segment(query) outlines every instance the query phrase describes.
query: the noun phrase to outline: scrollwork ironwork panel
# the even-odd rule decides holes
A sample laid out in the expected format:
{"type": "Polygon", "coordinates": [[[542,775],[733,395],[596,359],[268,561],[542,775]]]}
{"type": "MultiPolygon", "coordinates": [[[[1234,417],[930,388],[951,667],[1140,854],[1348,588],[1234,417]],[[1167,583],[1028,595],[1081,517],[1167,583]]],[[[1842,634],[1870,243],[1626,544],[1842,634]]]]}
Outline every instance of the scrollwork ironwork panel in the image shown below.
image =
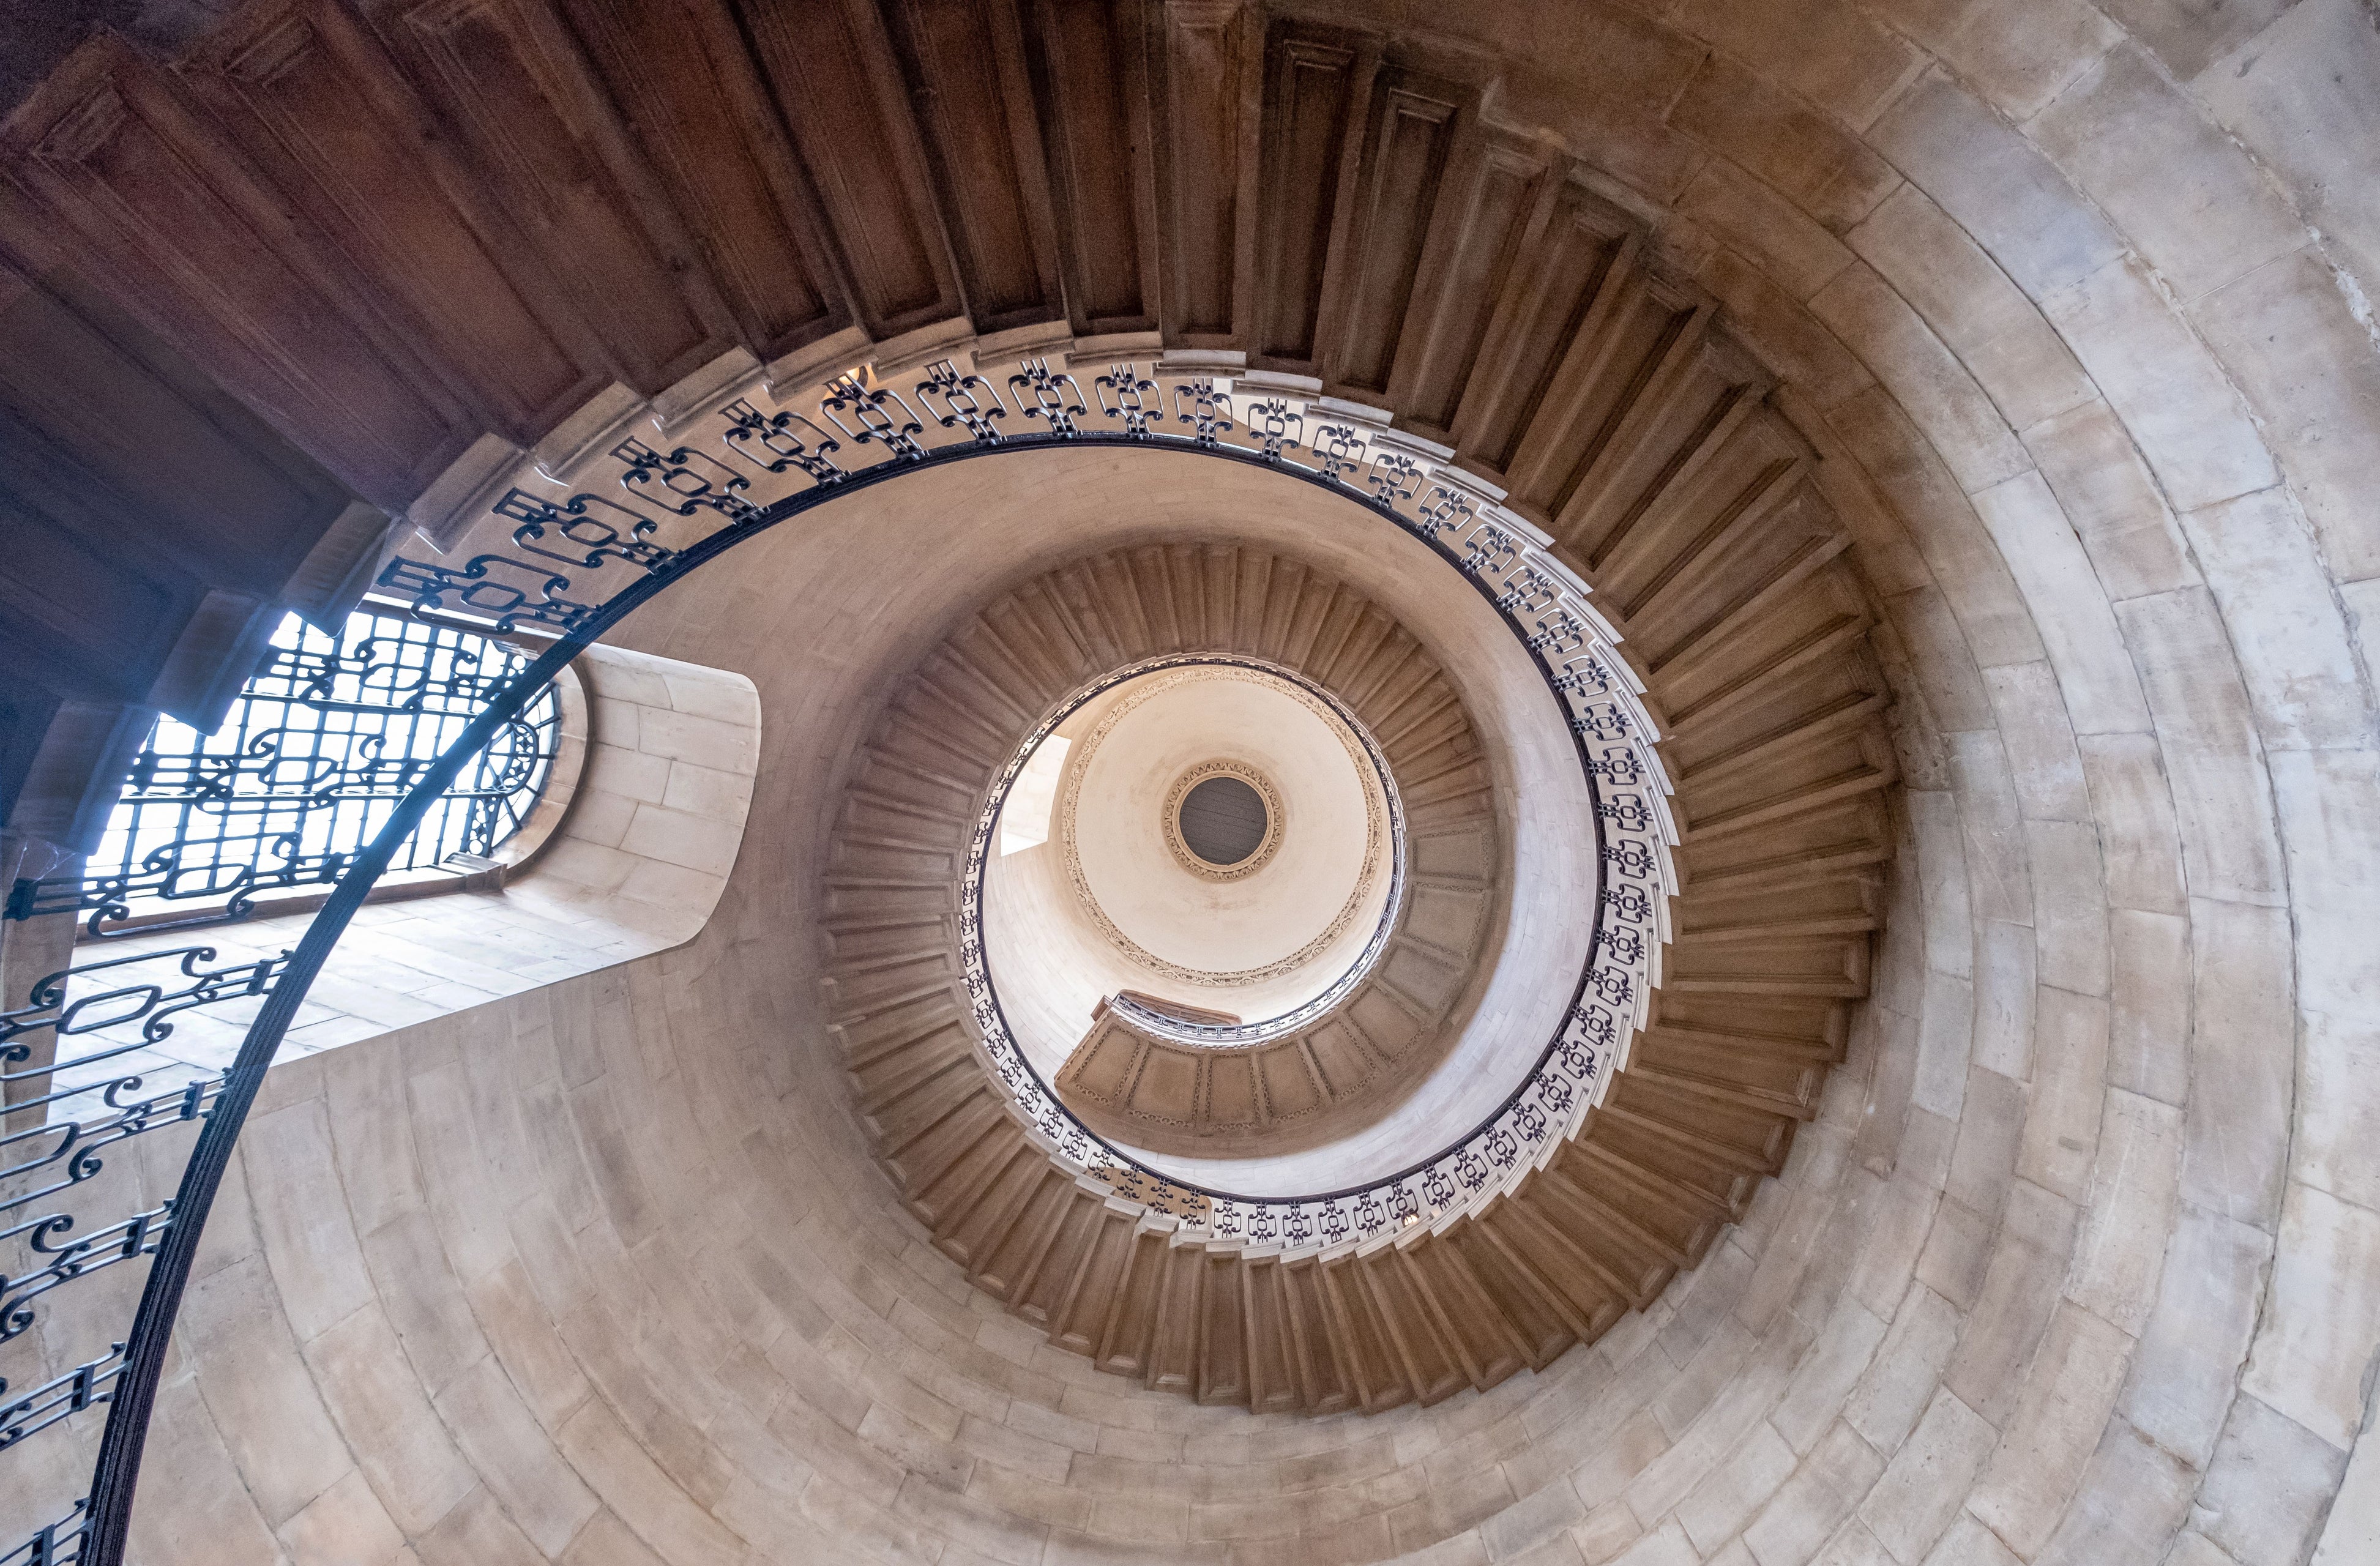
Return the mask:
{"type": "MultiPolygon", "coordinates": [[[[6,909],[17,920],[67,911],[84,915],[91,935],[112,934],[136,913],[188,909],[188,924],[223,922],[245,917],[261,892],[334,883],[470,720],[527,662],[516,651],[468,631],[361,612],[334,637],[288,616],[273,636],[265,662],[212,735],[161,717],[135,759],[100,845],[79,877],[18,880],[6,909]]],[[[549,694],[484,750],[467,777],[442,797],[393,868],[435,867],[455,853],[483,856],[518,826],[544,783],[558,735],[559,703],[549,694]]],[[[620,528],[581,506],[552,506],[516,492],[505,499],[525,518],[522,528],[579,547],[579,554],[547,549],[547,557],[588,565],[601,552],[631,548],[620,528]]]]}
{"type": "Polygon", "coordinates": [[[94,1558],[86,1551],[90,1541],[90,1501],[77,1501],[67,1517],[41,1528],[29,1540],[0,1556],[0,1566],[73,1566],[94,1558]]]}
{"type": "Polygon", "coordinates": [[[337,639],[287,626],[225,736],[152,735],[91,879],[16,885],[10,917],[74,911],[103,930],[140,907],[212,899],[225,919],[270,887],[337,883],[294,952],[232,964],[202,946],[148,952],[48,977],[0,1022],[0,1065],[27,1098],[0,1143],[0,1240],[14,1242],[18,1272],[0,1281],[0,1331],[73,1280],[152,1255],[139,1310],[122,1345],[0,1402],[0,1450],[94,1405],[109,1409],[89,1500],[4,1555],[0,1566],[120,1565],[150,1411],[201,1228],[251,1100],[323,961],[381,874],[501,842],[541,787],[558,722],[552,682],[578,651],[679,578],[763,530],[896,474],[964,459],[1077,444],[1187,451],[1253,464],[1318,485],[1426,545],[1490,603],[1539,666],[1578,750],[1601,868],[1593,947],[1568,1011],[1527,1079],[1486,1122],[1425,1162],[1352,1190],[1293,1198],[1239,1196],[1172,1181],[1101,1142],[1060,1104],[1009,1036],[983,961],[977,901],[990,826],[978,823],[965,877],[963,977],[990,1071],[1056,1155],[1194,1234],[1302,1248],[1354,1244],[1493,1198],[1581,1123],[1645,1017],[1674,879],[1667,785],[1650,720],[1608,624],[1527,524],[1487,497],[1444,452],[1261,385],[1239,384],[1188,366],[1115,364],[1085,389],[1053,361],[1026,359],[1004,378],[947,359],[881,382],[870,372],[840,376],[803,410],[734,400],[714,416],[715,450],[622,440],[617,492],[552,499],[514,490],[493,510],[512,528],[508,548],[448,564],[395,559],[379,580],[422,610],[458,609],[559,635],[534,661],[461,634],[362,615],[337,639]],[[90,1229],[42,1205],[99,1171],[104,1148],[147,1131],[196,1123],[199,1134],[172,1200],[90,1229]],[[191,1007],[241,1000],[259,1007],[227,1068],[157,1077],[158,1044],[191,1007]],[[30,1042],[45,1030],[80,1051],[44,1062],[30,1042]]]}
{"type": "MultiPolygon", "coordinates": [[[[125,1365],[124,1343],[115,1342],[105,1355],[75,1366],[0,1406],[0,1451],[78,1413],[109,1401],[125,1365]]],[[[0,1398],[6,1395],[6,1383],[0,1383],[0,1398]]]]}

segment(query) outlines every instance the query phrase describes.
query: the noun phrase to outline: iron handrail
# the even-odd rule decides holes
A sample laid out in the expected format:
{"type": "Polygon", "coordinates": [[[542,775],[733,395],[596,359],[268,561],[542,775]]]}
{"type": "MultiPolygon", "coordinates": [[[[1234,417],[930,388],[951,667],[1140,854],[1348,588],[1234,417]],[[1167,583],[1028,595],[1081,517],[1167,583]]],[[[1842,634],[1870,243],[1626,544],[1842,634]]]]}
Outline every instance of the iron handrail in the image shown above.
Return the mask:
{"type": "MultiPolygon", "coordinates": [[[[803,473],[812,485],[764,506],[745,498],[751,480],[721,459],[683,445],[664,454],[633,438],[614,448],[628,495],[682,518],[710,512],[722,525],[683,548],[654,543],[655,519],[610,497],[581,493],[558,503],[514,489],[492,510],[511,522],[519,554],[479,554],[459,567],[397,559],[379,579],[430,612],[455,605],[492,618],[498,634],[533,625],[554,635],[552,643],[495,692],[353,861],[277,971],[230,1067],[183,1094],[182,1117],[202,1123],[174,1196],[142,1220],[136,1253],[152,1257],[132,1325],[105,1374],[85,1366],[31,1393],[109,1407],[88,1498],[0,1560],[0,1566],[121,1566],[147,1432],[176,1317],[207,1219],[248,1112],[308,990],[366,897],[429,809],[472,759],[585,649],[668,587],[765,530],[904,474],[1004,453],[1076,446],[1191,452],[1273,469],[1354,501],[1427,543],[1479,590],[1523,641],[1561,707],[1597,807],[1591,821],[1602,876],[1590,953],[1565,1017],[1531,1076],[1473,1135],[1513,1144],[1497,1161],[1511,1174],[1522,1143],[1542,1149],[1559,1130],[1548,1113],[1580,1114],[1644,1011],[1647,935],[1658,949],[1672,832],[1651,726],[1582,589],[1526,544],[1525,528],[1449,471],[1425,494],[1433,467],[1383,430],[1306,420],[1307,407],[1192,373],[1162,385],[1127,363],[1096,378],[1093,400],[1070,373],[1028,358],[1001,389],[944,359],[904,392],[846,376],[829,384],[816,419],[790,409],[768,417],[741,398],[725,407],[727,455],[766,474],[803,473]],[[554,566],[598,571],[613,561],[643,573],[598,603],[570,600],[571,579],[554,566]],[[880,451],[873,465],[847,468],[833,459],[846,445],[880,451]],[[1550,1069],[1557,1099],[1523,1103],[1550,1069]],[[1083,429],[1091,399],[1116,430],[1083,429]],[[960,438],[929,445],[927,420],[960,438]],[[1601,784],[1624,780],[1621,806],[1601,784]],[[1614,959],[1615,933],[1636,945],[1614,959]],[[1309,449],[1312,465],[1284,455],[1309,449]]],[[[1451,1205],[1457,1174],[1475,1195],[1490,1176],[1463,1171],[1476,1149],[1466,1143],[1390,1183],[1318,1198],[1223,1197],[1217,1235],[1266,1240],[1267,1203],[1286,1212],[1291,1240],[1316,1212],[1329,1239],[1333,1216],[1389,1196],[1390,1220],[1451,1205]]],[[[1080,1166],[1111,1157],[1163,1184],[1166,1178],[1091,1137],[1025,1065],[1041,1098],[1070,1123],[1060,1150],[1080,1166]]],[[[978,1024],[1005,1031],[986,975],[967,973],[978,1024]]],[[[1026,1085],[1004,1063],[998,1073],[1022,1105],[1026,1085]]]]}

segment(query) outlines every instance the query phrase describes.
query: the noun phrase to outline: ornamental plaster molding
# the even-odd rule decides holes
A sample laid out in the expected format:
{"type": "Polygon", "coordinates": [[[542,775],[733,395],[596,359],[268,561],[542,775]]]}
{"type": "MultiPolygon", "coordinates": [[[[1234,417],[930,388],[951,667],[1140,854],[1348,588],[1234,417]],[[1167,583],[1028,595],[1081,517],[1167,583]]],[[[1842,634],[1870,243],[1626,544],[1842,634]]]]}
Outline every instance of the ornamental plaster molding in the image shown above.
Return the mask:
{"type": "MultiPolygon", "coordinates": [[[[1373,761],[1348,728],[1354,719],[1337,712],[1296,685],[1254,669],[1227,665],[1198,665],[1154,675],[1140,688],[1128,691],[1079,742],[1067,768],[1056,814],[1058,841],[1070,886],[1097,929],[1126,959],[1181,983],[1208,988],[1238,987],[1280,977],[1303,967],[1326,952],[1354,923],[1379,869],[1388,835],[1382,801],[1384,790],[1373,761]],[[1320,933],[1286,956],[1258,967],[1224,971],[1192,968],[1153,954],[1123,931],[1102,908],[1084,871],[1077,844],[1076,816],[1083,784],[1099,747],[1124,718],[1148,701],[1189,685],[1227,680],[1248,684],[1293,699],[1318,717],[1343,747],[1361,785],[1367,813],[1365,854],[1351,892],[1320,933]]],[[[1271,781],[1245,761],[1216,760],[1193,767],[1170,788],[1164,807],[1167,837],[1175,857],[1188,872],[1212,881],[1243,880],[1269,863],[1281,840],[1286,810],[1271,781]],[[1196,858],[1180,839],[1176,811],[1188,787],[1213,775],[1234,775],[1255,786],[1265,800],[1269,816],[1267,839],[1243,866],[1215,867],[1196,858]]]]}
{"type": "Polygon", "coordinates": [[[1243,880],[1264,868],[1278,852],[1285,832],[1286,809],[1276,787],[1260,769],[1240,759],[1218,759],[1190,768],[1170,787],[1160,811],[1169,848],[1181,867],[1197,878],[1220,883],[1243,880]],[[1210,862],[1198,855],[1190,845],[1181,831],[1180,811],[1188,793],[1205,781],[1228,777],[1245,783],[1259,795],[1266,811],[1266,829],[1257,847],[1242,859],[1228,865],[1210,862]]]}

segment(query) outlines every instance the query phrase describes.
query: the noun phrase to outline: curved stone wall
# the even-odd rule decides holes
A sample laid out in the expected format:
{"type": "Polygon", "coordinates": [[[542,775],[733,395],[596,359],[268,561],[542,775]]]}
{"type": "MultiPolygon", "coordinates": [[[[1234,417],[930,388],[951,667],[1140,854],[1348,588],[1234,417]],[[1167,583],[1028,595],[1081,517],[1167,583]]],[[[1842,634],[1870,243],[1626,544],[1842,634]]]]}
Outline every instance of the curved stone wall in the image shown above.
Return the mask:
{"type": "Polygon", "coordinates": [[[2380,600],[2380,372],[2365,296],[2380,265],[2380,34],[2357,0],[2200,9],[2175,5],[1511,5],[1373,6],[1523,57],[1494,112],[1567,141],[1769,357],[1888,620],[1909,827],[1872,1002],[1821,1113],[1747,1219],[1650,1309],[1546,1370],[1429,1408],[1317,1421],[1209,1409],[1126,1389],[1005,1318],[917,1239],[843,1111],[846,1091],[783,945],[736,932],[797,928],[823,836],[827,735],[853,735],[902,645],[959,613],[860,540],[816,556],[798,592],[710,584],[652,609],[635,639],[666,656],[742,668],[753,627],[836,650],[795,688],[766,684],[762,819],[780,834],[695,945],[631,968],[623,1013],[589,980],[277,1070],[215,1225],[154,1438],[140,1521],[147,1560],[1366,1560],[2045,1562],[2362,1560],[2373,1552],[2380,1452],[2357,1450],[2380,1317],[2380,1177],[2369,1074],[2380,1037],[2373,662],[2361,616],[2380,600]]]}

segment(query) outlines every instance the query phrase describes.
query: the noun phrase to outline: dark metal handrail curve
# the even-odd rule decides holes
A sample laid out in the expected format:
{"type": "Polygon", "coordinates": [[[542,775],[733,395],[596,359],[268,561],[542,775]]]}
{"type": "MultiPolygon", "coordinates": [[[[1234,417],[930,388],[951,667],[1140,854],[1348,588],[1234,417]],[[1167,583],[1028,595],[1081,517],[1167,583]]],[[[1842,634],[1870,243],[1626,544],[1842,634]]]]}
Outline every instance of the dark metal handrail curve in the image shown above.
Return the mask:
{"type": "MultiPolygon", "coordinates": [[[[370,844],[358,853],[282,966],[210,1105],[192,1095],[188,1115],[204,1121],[173,1198],[111,1390],[84,1399],[110,1403],[88,1499],[0,1559],[2,1566],[121,1566],[146,1437],[175,1321],[212,1203],[247,1115],[286,1031],[334,946],[405,842],[466,765],[552,683],[575,657],[670,586],[759,533],[835,500],[908,473],[1009,452],[1086,446],[1197,453],[1281,472],[1354,501],[1413,534],[1416,525],[1391,503],[1413,498],[1411,461],[1392,455],[1372,458],[1374,494],[1354,487],[1358,431],[1326,429],[1314,444],[1318,467],[1281,459],[1286,419],[1278,404],[1258,404],[1248,447],[1218,443],[1215,429],[1231,429],[1228,395],[1201,383],[1175,391],[1176,419],[1196,430],[1189,437],[1156,432],[1156,385],[1123,366],[1098,380],[1099,413],[1124,423],[1122,431],[1081,429],[1086,410],[1072,376],[1029,362],[1009,382],[1023,416],[1042,427],[1013,433],[997,430],[965,395],[999,395],[978,378],[938,364],[916,393],[943,429],[964,426],[972,438],[930,447],[917,439],[923,426],[897,392],[875,391],[850,378],[832,385],[820,411],[855,444],[881,446],[882,461],[846,470],[826,457],[841,444],[799,413],[764,421],[744,403],[729,405],[731,453],[752,458],[747,439],[781,457],[764,471],[802,470],[814,485],[762,507],[739,498],[746,480],[705,481],[686,466],[690,457],[728,472],[708,455],[680,449],[662,456],[632,439],[613,454],[629,463],[629,493],[684,517],[710,509],[727,524],[679,550],[643,542],[649,520],[623,534],[609,523],[580,524],[588,504],[618,505],[589,494],[556,505],[515,490],[495,510],[523,524],[515,536],[527,552],[579,569],[618,560],[644,573],[598,604],[573,603],[557,597],[569,580],[541,566],[543,600],[496,620],[499,632],[540,623],[560,631],[551,645],[501,687],[411,791],[370,844]]],[[[415,592],[419,608],[439,609],[451,595],[476,608],[468,593],[491,562],[518,568],[527,563],[482,555],[460,570],[395,561],[381,584],[415,592]]],[[[1454,558],[1435,529],[1421,534],[1439,554],[1454,558]]],[[[1530,650],[1550,681],[1556,677],[1535,642],[1530,650]]],[[[1596,766],[1573,721],[1582,763],[1596,766]]]]}

